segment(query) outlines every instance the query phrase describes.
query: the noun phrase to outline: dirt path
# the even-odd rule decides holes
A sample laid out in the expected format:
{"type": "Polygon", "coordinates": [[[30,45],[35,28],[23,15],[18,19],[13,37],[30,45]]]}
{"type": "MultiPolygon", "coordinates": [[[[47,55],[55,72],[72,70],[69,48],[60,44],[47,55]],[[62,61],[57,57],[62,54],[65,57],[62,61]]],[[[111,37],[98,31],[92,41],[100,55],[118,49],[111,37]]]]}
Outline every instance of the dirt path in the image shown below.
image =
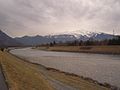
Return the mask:
{"type": "Polygon", "coordinates": [[[1,68],[0,69],[0,90],[8,90],[7,86],[5,82],[5,81],[1,68]]]}
{"type": "Polygon", "coordinates": [[[39,65],[40,70],[39,68],[40,71],[45,77],[49,82],[49,83],[53,84],[52,85],[55,89],[56,90],[80,90],[69,85],[65,84],[64,83],[59,81],[55,79],[50,76],[49,76],[48,72],[43,66],[39,65]]]}

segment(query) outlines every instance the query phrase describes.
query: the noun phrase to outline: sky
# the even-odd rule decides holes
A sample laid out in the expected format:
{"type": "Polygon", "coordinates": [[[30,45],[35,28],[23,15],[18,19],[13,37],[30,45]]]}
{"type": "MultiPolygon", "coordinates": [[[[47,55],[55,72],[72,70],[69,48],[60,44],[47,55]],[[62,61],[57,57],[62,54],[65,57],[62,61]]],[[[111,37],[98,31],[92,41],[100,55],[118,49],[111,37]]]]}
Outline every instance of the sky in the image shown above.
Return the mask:
{"type": "Polygon", "coordinates": [[[120,34],[120,0],[0,0],[0,29],[8,34],[13,37],[15,37],[27,35],[32,35],[30,36],[37,35],[45,35],[58,33],[65,32],[69,32],[78,30],[83,31],[85,30],[86,31],[101,32],[112,33],[114,28],[115,32],[115,34],[120,34]]]}

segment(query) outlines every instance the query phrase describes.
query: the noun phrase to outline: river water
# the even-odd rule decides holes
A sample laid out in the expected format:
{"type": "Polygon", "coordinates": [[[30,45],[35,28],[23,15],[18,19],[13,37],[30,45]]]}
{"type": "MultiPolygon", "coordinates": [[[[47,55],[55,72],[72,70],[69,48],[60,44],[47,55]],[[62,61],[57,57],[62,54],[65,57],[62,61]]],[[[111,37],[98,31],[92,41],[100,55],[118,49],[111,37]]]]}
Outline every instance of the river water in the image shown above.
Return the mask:
{"type": "Polygon", "coordinates": [[[24,58],[32,62],[41,64],[45,66],[58,69],[63,71],[72,73],[86,77],[89,77],[102,83],[106,82],[116,86],[120,87],[120,55],[112,55],[98,54],[80,53],[63,52],[59,52],[45,51],[32,49],[28,48],[23,48],[25,49],[17,49],[11,50],[11,53],[24,58]]]}

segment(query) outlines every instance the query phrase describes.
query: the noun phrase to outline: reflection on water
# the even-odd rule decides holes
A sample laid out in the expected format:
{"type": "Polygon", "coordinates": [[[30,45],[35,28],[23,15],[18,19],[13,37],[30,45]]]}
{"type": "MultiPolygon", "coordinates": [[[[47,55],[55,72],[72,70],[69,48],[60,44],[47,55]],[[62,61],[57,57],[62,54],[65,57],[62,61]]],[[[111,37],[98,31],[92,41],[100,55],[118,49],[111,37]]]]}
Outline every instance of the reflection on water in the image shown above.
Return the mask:
{"type": "Polygon", "coordinates": [[[109,55],[97,54],[79,53],[60,52],[56,52],[46,51],[36,50],[28,48],[24,48],[26,49],[19,49],[13,50],[10,52],[16,55],[23,57],[28,60],[30,61],[44,65],[48,67],[57,68],[55,69],[60,69],[60,70],[85,76],[85,77],[89,77],[99,81],[100,82],[106,82],[116,86],[120,87],[120,55],[109,55]]]}

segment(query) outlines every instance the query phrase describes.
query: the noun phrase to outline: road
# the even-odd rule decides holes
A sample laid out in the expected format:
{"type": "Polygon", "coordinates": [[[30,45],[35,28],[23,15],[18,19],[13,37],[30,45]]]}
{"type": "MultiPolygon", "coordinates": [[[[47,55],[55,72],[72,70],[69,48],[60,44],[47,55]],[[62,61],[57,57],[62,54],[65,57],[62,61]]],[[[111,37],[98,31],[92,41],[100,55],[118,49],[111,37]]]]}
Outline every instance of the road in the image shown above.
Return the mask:
{"type": "Polygon", "coordinates": [[[8,90],[7,86],[5,82],[5,81],[1,68],[0,69],[0,90],[8,90]]]}

